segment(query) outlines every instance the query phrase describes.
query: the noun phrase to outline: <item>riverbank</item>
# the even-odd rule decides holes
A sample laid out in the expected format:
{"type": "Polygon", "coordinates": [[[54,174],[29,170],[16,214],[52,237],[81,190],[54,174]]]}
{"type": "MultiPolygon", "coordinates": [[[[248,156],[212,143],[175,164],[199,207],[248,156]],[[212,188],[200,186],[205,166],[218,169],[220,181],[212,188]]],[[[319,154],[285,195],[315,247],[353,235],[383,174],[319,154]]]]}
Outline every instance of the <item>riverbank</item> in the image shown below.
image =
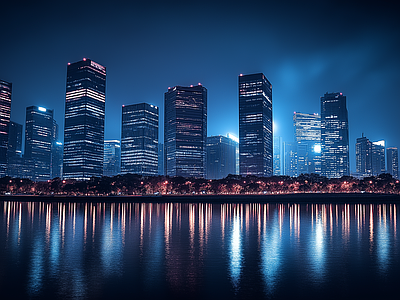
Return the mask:
{"type": "Polygon", "coordinates": [[[400,194],[352,193],[296,193],[294,194],[271,194],[267,195],[249,194],[217,195],[163,195],[153,196],[149,195],[139,196],[74,196],[56,195],[52,196],[30,195],[0,195],[0,201],[44,202],[70,202],[74,203],[91,202],[100,202],[119,203],[123,202],[146,203],[195,203],[199,202],[204,203],[275,203],[279,202],[288,203],[356,203],[400,203],[400,194]]]}

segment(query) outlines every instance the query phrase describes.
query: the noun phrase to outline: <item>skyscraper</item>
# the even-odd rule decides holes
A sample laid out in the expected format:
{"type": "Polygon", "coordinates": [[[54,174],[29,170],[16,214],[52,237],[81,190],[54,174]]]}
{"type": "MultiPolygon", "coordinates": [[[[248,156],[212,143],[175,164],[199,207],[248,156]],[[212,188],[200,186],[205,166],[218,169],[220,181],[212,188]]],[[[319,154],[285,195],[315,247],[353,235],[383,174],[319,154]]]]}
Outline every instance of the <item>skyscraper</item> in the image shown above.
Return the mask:
{"type": "Polygon", "coordinates": [[[122,120],[121,143],[121,173],[124,174],[130,173],[148,176],[154,176],[158,174],[158,136],[159,110],[157,106],[145,103],[126,105],[122,107],[122,120]]]}
{"type": "Polygon", "coordinates": [[[74,179],[85,180],[89,179],[93,176],[102,176],[103,170],[104,132],[105,108],[105,98],[106,68],[95,62],[89,59],[82,59],[84,60],[67,65],[67,73],[65,115],[64,138],[64,156],[63,177],[66,179],[74,179]]]}
{"type": "Polygon", "coordinates": [[[236,174],[236,151],[238,147],[238,143],[231,138],[219,135],[220,136],[213,136],[207,137],[207,179],[219,179],[227,177],[230,174],[236,174]]]}
{"type": "Polygon", "coordinates": [[[293,116],[293,122],[295,135],[295,139],[297,144],[297,173],[300,174],[312,173],[319,174],[321,173],[321,124],[321,119],[320,115],[295,112],[293,116]]]}
{"type": "Polygon", "coordinates": [[[348,121],[348,114],[346,106],[346,96],[343,96],[342,93],[327,93],[321,97],[321,175],[325,176],[328,178],[339,178],[350,174],[349,163],[349,144],[348,121]]]}
{"type": "Polygon", "coordinates": [[[276,136],[275,138],[274,136],[273,149],[273,169],[274,167],[273,174],[275,176],[279,176],[283,174],[282,165],[282,159],[281,150],[282,138],[278,136],[276,136]]]}
{"type": "Polygon", "coordinates": [[[22,137],[23,125],[12,121],[10,121],[9,134],[8,148],[7,155],[7,175],[11,177],[22,177],[23,174],[21,172],[23,168],[23,164],[24,164],[22,156],[22,137]]]}
{"type": "Polygon", "coordinates": [[[165,95],[164,142],[165,159],[164,163],[167,176],[177,176],[203,178],[206,176],[206,150],[207,128],[207,89],[200,84],[199,85],[187,87],[177,86],[168,89],[165,95]]]}
{"type": "Polygon", "coordinates": [[[239,145],[240,175],[272,176],[273,172],[273,144],[272,121],[272,85],[262,73],[246,75],[239,75],[239,145]]]}
{"type": "Polygon", "coordinates": [[[104,143],[104,153],[103,172],[103,176],[107,176],[110,177],[118,175],[120,173],[121,167],[120,169],[121,163],[121,144],[119,140],[105,140],[104,143]]]}
{"type": "Polygon", "coordinates": [[[398,158],[398,148],[396,147],[389,147],[386,149],[387,165],[387,172],[391,174],[394,178],[399,178],[398,158]]]}
{"type": "Polygon", "coordinates": [[[164,161],[164,145],[163,143],[159,143],[158,146],[158,173],[159,175],[163,175],[165,174],[164,161]]]}
{"type": "Polygon", "coordinates": [[[376,176],[386,172],[385,159],[385,142],[386,141],[382,140],[380,141],[372,142],[372,175],[376,176]]]}
{"type": "Polygon", "coordinates": [[[32,176],[29,178],[35,181],[41,181],[51,179],[51,161],[53,137],[53,110],[47,109],[43,107],[31,106],[26,108],[25,142],[24,158],[28,168],[32,167],[32,176]]]}
{"type": "Polygon", "coordinates": [[[52,173],[51,178],[62,178],[63,172],[62,173],[63,163],[63,146],[62,142],[54,140],[52,146],[52,154],[51,167],[51,171],[52,173]]]}
{"type": "Polygon", "coordinates": [[[0,80],[0,177],[6,176],[7,164],[7,159],[8,141],[10,118],[11,106],[12,84],[2,80],[0,80]]]}
{"type": "Polygon", "coordinates": [[[289,142],[284,142],[284,152],[283,150],[284,156],[284,175],[286,175],[292,177],[296,177],[298,176],[297,169],[297,143],[289,142]]]}
{"type": "Polygon", "coordinates": [[[363,134],[361,138],[357,138],[356,143],[356,171],[359,177],[367,177],[372,175],[372,144],[363,134]]]}

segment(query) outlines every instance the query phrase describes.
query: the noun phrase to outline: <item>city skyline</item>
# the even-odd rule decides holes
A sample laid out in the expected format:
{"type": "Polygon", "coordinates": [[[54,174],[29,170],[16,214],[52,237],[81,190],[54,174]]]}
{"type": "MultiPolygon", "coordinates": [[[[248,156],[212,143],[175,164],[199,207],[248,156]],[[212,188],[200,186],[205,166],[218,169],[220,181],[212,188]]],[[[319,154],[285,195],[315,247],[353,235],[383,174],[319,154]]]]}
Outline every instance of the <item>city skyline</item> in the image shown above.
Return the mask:
{"type": "MultiPolygon", "coordinates": [[[[0,51],[0,78],[13,84],[11,120],[24,125],[25,108],[32,105],[47,107],[54,110],[54,115],[63,133],[66,64],[89,57],[107,67],[105,139],[120,139],[120,121],[122,104],[147,102],[161,107],[159,124],[163,123],[163,94],[169,86],[196,84],[200,81],[208,90],[208,135],[225,135],[229,132],[238,136],[238,103],[237,76],[241,73],[247,74],[263,72],[273,84],[274,94],[273,112],[276,134],[289,143],[293,141],[292,120],[293,111],[319,113],[319,98],[326,92],[342,92],[347,96],[349,117],[349,138],[351,171],[355,171],[355,142],[363,131],[371,140],[385,140],[388,146],[400,147],[399,138],[394,129],[398,127],[396,113],[398,109],[396,86],[400,61],[397,55],[400,45],[398,34],[399,22],[391,3],[378,7],[366,4],[360,7],[352,3],[291,3],[290,8],[284,4],[253,1],[244,5],[205,2],[200,6],[189,2],[166,4],[161,3],[112,5],[87,2],[76,4],[82,10],[94,12],[82,18],[73,18],[74,22],[66,22],[76,15],[70,8],[74,6],[73,0],[69,5],[27,5],[22,8],[14,3],[6,3],[4,9],[8,12],[0,22],[6,28],[5,39],[9,42],[0,51]],[[83,28],[91,28],[91,38],[84,38],[80,33],[83,28]],[[176,35],[184,41],[178,46],[172,42],[176,35]],[[103,23],[99,28],[93,27],[100,15],[103,23]],[[170,68],[172,61],[176,68],[170,68]],[[332,21],[324,21],[328,16],[332,21]],[[191,39],[191,35],[200,37],[191,39]]],[[[160,129],[160,142],[164,132],[160,129]]]]}

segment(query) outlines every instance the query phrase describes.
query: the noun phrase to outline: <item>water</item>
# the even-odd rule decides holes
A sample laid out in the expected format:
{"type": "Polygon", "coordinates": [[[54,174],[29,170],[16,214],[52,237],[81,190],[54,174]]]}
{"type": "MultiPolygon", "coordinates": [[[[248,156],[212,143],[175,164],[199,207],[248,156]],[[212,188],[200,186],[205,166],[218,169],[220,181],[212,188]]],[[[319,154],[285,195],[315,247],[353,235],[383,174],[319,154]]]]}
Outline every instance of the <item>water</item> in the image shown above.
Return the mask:
{"type": "Polygon", "coordinates": [[[395,204],[182,204],[132,203],[72,203],[8,202],[0,202],[0,287],[2,299],[107,299],[112,298],[165,299],[277,299],[306,298],[310,299],[393,298],[400,278],[400,249],[397,220],[399,207],[395,204]]]}

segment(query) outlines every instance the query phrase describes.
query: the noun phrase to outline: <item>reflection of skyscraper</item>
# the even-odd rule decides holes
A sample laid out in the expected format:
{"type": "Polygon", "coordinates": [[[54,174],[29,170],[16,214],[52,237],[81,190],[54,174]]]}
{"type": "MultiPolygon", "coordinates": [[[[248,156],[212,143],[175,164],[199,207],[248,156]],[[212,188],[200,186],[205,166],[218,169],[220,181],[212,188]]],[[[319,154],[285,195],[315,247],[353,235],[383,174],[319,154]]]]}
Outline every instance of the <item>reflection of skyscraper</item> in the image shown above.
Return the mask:
{"type": "Polygon", "coordinates": [[[24,157],[28,166],[32,167],[32,173],[31,180],[38,181],[51,179],[51,161],[53,137],[53,110],[47,109],[43,107],[31,106],[26,108],[25,142],[25,146],[24,157]]]}
{"type": "Polygon", "coordinates": [[[300,174],[313,173],[320,174],[321,170],[320,162],[321,136],[321,117],[317,114],[310,114],[295,112],[293,118],[293,122],[295,133],[295,138],[297,145],[297,173],[300,174]]]}
{"type": "Polygon", "coordinates": [[[358,176],[363,177],[371,176],[372,174],[372,144],[366,137],[362,136],[361,138],[357,138],[356,143],[356,171],[358,176]]]}
{"type": "Polygon", "coordinates": [[[164,162],[166,173],[165,175],[204,178],[206,175],[206,150],[207,128],[207,89],[200,84],[197,86],[186,87],[178,86],[169,89],[165,94],[164,142],[165,160],[164,162]]]}
{"type": "Polygon", "coordinates": [[[239,144],[231,138],[219,135],[221,136],[215,136],[207,137],[207,178],[212,179],[219,179],[227,177],[230,174],[236,174],[236,150],[239,144]]]}
{"type": "Polygon", "coordinates": [[[376,176],[386,172],[385,161],[385,142],[386,141],[382,140],[380,141],[372,142],[372,175],[376,176]]]}
{"type": "Polygon", "coordinates": [[[63,177],[83,180],[87,180],[94,176],[102,176],[103,170],[104,132],[105,106],[105,94],[106,68],[88,58],[83,60],[72,64],[68,64],[67,73],[65,115],[64,142],[64,156],[63,177]]]}
{"type": "Polygon", "coordinates": [[[321,99],[321,174],[329,178],[339,178],[346,175],[349,176],[349,145],[348,122],[348,114],[346,106],[346,96],[343,96],[342,93],[326,93],[321,99]]]}
{"type": "Polygon", "coordinates": [[[104,153],[103,172],[103,176],[108,176],[110,177],[118,175],[120,172],[120,166],[121,150],[120,141],[118,140],[105,140],[104,143],[104,153]]]}
{"type": "Polygon", "coordinates": [[[122,107],[122,120],[121,143],[121,173],[125,174],[129,173],[150,176],[154,176],[158,174],[158,133],[159,111],[158,107],[156,106],[145,103],[138,104],[128,105],[122,107]]]}
{"type": "Polygon", "coordinates": [[[2,80],[0,80],[0,177],[6,176],[7,162],[7,156],[9,133],[10,116],[11,108],[11,104],[12,84],[2,80]]]}
{"type": "Polygon", "coordinates": [[[387,163],[387,172],[391,174],[394,178],[399,178],[398,159],[398,148],[396,147],[390,147],[386,149],[387,163]]]}
{"type": "Polygon", "coordinates": [[[239,135],[240,175],[272,176],[273,172],[273,147],[272,124],[272,85],[262,73],[246,75],[239,75],[239,135]]]}

